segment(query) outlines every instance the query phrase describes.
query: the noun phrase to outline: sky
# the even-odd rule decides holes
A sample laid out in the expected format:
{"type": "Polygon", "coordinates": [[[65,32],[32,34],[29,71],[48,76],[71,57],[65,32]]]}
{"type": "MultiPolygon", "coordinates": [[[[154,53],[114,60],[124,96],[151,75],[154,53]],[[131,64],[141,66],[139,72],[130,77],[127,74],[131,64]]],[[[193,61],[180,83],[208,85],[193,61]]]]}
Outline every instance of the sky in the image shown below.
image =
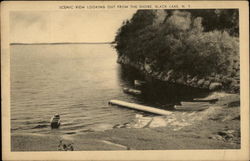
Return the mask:
{"type": "Polygon", "coordinates": [[[11,12],[10,17],[10,43],[40,43],[63,42],[112,42],[114,38],[117,31],[122,24],[123,21],[131,18],[136,11],[134,10],[102,10],[96,11],[15,11],[11,12]]]}

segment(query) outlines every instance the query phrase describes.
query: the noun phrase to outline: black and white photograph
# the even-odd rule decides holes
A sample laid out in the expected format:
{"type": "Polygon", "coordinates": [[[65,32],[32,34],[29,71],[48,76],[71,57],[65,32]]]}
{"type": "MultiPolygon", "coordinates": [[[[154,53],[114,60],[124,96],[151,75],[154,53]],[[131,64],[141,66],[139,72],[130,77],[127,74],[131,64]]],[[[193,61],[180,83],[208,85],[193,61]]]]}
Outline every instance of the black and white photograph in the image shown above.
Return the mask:
{"type": "Polygon", "coordinates": [[[242,146],[242,84],[241,73],[243,68],[240,59],[244,56],[240,47],[240,39],[243,35],[240,31],[240,8],[193,8],[188,5],[168,5],[141,6],[112,5],[105,5],[101,3],[90,5],[58,5],[56,10],[9,10],[9,31],[8,35],[9,55],[9,94],[10,152],[52,152],[79,151],[113,151],[184,150],[240,150],[242,146]]]}

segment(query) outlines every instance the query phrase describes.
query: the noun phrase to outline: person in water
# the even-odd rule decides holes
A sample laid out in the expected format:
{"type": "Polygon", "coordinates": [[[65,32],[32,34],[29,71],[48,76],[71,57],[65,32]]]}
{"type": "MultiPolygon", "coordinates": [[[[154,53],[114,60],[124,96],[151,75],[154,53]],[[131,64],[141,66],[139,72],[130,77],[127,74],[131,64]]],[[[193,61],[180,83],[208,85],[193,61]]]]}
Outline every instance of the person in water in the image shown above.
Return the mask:
{"type": "Polygon", "coordinates": [[[59,114],[55,114],[51,119],[50,123],[51,121],[51,128],[58,128],[60,125],[60,115],[59,114]]]}

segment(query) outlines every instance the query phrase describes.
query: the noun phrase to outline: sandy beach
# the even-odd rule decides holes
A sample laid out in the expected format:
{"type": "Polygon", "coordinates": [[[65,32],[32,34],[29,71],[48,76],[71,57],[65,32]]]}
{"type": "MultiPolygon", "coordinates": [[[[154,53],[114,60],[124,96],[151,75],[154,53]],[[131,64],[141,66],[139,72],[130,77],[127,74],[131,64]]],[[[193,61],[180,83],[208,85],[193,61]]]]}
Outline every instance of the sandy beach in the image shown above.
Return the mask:
{"type": "Polygon", "coordinates": [[[90,131],[83,134],[51,135],[44,135],[16,133],[11,135],[11,151],[57,151],[60,140],[62,140],[65,145],[73,143],[74,151],[93,150],[165,150],[188,149],[240,149],[240,106],[239,95],[233,94],[226,94],[214,93],[212,97],[220,97],[218,102],[210,107],[206,110],[198,112],[176,112],[172,115],[164,117],[160,116],[156,116],[150,119],[146,116],[138,115],[138,121],[124,125],[117,125],[111,129],[99,131],[90,130],[90,131]]]}

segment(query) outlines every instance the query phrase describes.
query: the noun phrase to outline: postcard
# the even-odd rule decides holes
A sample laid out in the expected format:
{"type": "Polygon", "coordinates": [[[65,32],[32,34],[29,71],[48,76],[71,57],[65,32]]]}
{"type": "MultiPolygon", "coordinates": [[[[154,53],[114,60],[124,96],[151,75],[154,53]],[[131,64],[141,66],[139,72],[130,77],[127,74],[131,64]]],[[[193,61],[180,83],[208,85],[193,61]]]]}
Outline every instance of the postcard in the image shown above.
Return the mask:
{"type": "Polygon", "coordinates": [[[248,3],[243,1],[106,1],[10,1],[1,3],[1,34],[2,120],[3,160],[249,160],[249,34],[248,3]]]}

